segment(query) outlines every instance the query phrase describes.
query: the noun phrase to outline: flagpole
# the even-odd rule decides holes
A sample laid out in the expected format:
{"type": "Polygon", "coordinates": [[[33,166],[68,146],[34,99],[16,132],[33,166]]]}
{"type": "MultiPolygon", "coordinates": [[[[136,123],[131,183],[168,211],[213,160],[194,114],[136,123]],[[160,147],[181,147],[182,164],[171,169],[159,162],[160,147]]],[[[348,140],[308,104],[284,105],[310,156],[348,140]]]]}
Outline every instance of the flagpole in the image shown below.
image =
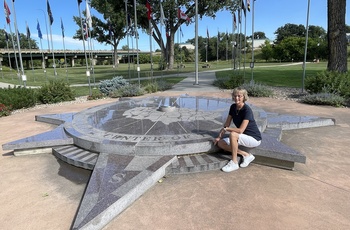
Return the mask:
{"type": "Polygon", "coordinates": [[[150,50],[150,56],[151,72],[151,78],[153,78],[153,66],[152,49],[152,31],[151,18],[153,18],[152,14],[152,10],[150,9],[152,9],[150,0],[147,0],[146,3],[147,10],[147,14],[149,25],[149,34],[150,50]]]}
{"type": "Polygon", "coordinates": [[[17,43],[19,54],[20,64],[22,75],[22,79],[24,86],[25,88],[26,86],[26,75],[24,73],[22,58],[20,46],[20,42],[18,30],[17,26],[16,15],[14,4],[14,1],[12,1],[13,10],[14,14],[14,24],[16,32],[17,38],[17,43]]]}
{"type": "Polygon", "coordinates": [[[108,21],[109,25],[109,31],[110,39],[112,54],[112,62],[114,77],[116,76],[115,73],[115,64],[116,66],[115,59],[114,46],[112,45],[113,39],[112,31],[112,27],[111,22],[109,17],[108,21]]]}
{"type": "Polygon", "coordinates": [[[307,54],[308,38],[309,24],[309,20],[310,4],[310,0],[308,0],[307,14],[306,25],[306,37],[304,53],[303,68],[302,85],[302,94],[304,91],[304,85],[306,70],[306,60],[307,54]]]}
{"type": "Polygon", "coordinates": [[[67,65],[66,54],[65,43],[64,28],[62,18],[61,16],[60,20],[61,18],[61,22],[62,36],[63,43],[64,55],[65,68],[66,74],[66,80],[68,83],[68,74],[67,65]]]}
{"type": "Polygon", "coordinates": [[[138,78],[139,88],[140,86],[140,73],[139,58],[138,43],[138,39],[137,22],[137,17],[136,4],[136,0],[134,0],[134,11],[135,21],[134,23],[135,27],[136,41],[136,45],[137,61],[137,68],[138,78]]]}
{"type": "Polygon", "coordinates": [[[150,36],[149,34],[150,42],[150,54],[151,70],[151,78],[153,78],[153,66],[152,51],[152,27],[150,19],[149,22],[149,30],[150,36]]]}
{"type": "Polygon", "coordinates": [[[49,1],[47,0],[47,11],[50,24],[49,29],[50,27],[50,32],[51,44],[51,48],[53,60],[54,74],[55,77],[57,77],[56,66],[54,52],[53,44],[52,33],[52,28],[53,18],[49,3],[49,1]]]}
{"type": "Polygon", "coordinates": [[[92,27],[92,17],[90,12],[90,8],[87,0],[86,1],[86,30],[88,38],[87,38],[89,54],[90,65],[90,69],[92,72],[93,80],[94,84],[94,88],[96,88],[95,83],[94,65],[93,62],[93,54],[92,49],[93,49],[92,45],[91,30],[90,30],[92,27]]]}
{"type": "Polygon", "coordinates": [[[89,35],[90,33],[89,40],[90,46],[89,44],[90,50],[89,48],[90,52],[90,64],[92,72],[93,79],[94,89],[96,88],[95,76],[94,71],[94,58],[92,50],[93,52],[93,44],[91,36],[91,32],[92,31],[88,30],[89,35]]]}
{"type": "Polygon", "coordinates": [[[226,63],[228,60],[228,36],[227,27],[226,30],[226,63]]]}
{"type": "Polygon", "coordinates": [[[242,16],[243,12],[242,7],[242,2],[241,0],[241,5],[239,6],[241,6],[239,10],[239,48],[238,55],[239,53],[238,58],[238,67],[240,73],[241,68],[241,64],[242,48],[242,35],[241,37],[242,31],[242,16]]]}
{"type": "Polygon", "coordinates": [[[30,56],[31,60],[32,70],[34,78],[34,83],[35,81],[34,66],[33,62],[32,53],[30,38],[30,30],[28,26],[28,25],[26,20],[27,35],[28,42],[30,51],[30,56]]]}
{"type": "Polygon", "coordinates": [[[17,73],[17,77],[19,78],[20,81],[19,65],[18,64],[17,56],[16,52],[15,47],[13,36],[11,25],[9,23],[10,34],[13,47],[13,49],[15,61],[17,73]]]}
{"type": "Polygon", "coordinates": [[[199,84],[198,81],[198,0],[195,0],[195,83],[193,84],[197,85],[199,84]]]}
{"type": "Polygon", "coordinates": [[[92,93],[91,90],[90,73],[88,66],[87,54],[86,53],[85,40],[84,35],[83,24],[81,15],[80,4],[82,0],[78,0],[77,3],[78,1],[78,8],[80,20],[81,32],[81,34],[83,42],[83,48],[85,57],[86,67],[86,75],[88,79],[89,90],[89,94],[91,97],[92,93]]]}
{"type": "Polygon", "coordinates": [[[218,28],[218,32],[217,43],[217,63],[218,65],[218,61],[219,49],[219,30],[218,28]]]}
{"type": "Polygon", "coordinates": [[[209,41],[209,37],[208,26],[207,29],[207,38],[206,51],[206,64],[208,61],[208,49],[209,41]]]}
{"type": "MultiPolygon", "coordinates": [[[[247,11],[246,7],[248,6],[245,6],[244,13],[244,19],[245,23],[244,28],[244,55],[243,70],[244,74],[243,72],[244,78],[246,74],[246,62],[247,46],[246,31],[247,25],[246,27],[247,22],[247,18],[246,16],[247,12],[245,11],[247,11]]],[[[243,5],[243,2],[242,3],[243,5]]]]}
{"type": "Polygon", "coordinates": [[[6,42],[8,55],[8,59],[10,70],[12,70],[12,67],[10,55],[8,43],[8,34],[6,30],[6,24],[4,27],[4,30],[6,34],[5,37],[6,35],[6,42]]]}
{"type": "Polygon", "coordinates": [[[48,52],[50,52],[50,45],[49,36],[47,24],[46,16],[45,11],[41,9],[36,9],[42,11],[44,15],[45,24],[46,28],[46,34],[48,46],[48,52]]]}
{"type": "Polygon", "coordinates": [[[129,41],[130,37],[129,31],[130,27],[129,22],[129,17],[127,4],[127,0],[124,0],[125,4],[126,19],[127,31],[126,30],[127,38],[128,54],[128,78],[130,82],[130,48],[129,43],[130,45],[129,41]]]}
{"type": "Polygon", "coordinates": [[[44,73],[45,75],[46,81],[48,80],[47,77],[47,75],[45,67],[45,60],[43,52],[42,41],[42,36],[40,28],[40,25],[38,19],[37,20],[38,25],[37,23],[37,25],[38,33],[40,41],[41,50],[42,58],[42,68],[44,69],[44,73]]]}
{"type": "Polygon", "coordinates": [[[254,35],[254,18],[255,4],[255,0],[252,0],[252,62],[250,66],[251,68],[251,84],[254,84],[254,67],[255,63],[254,56],[254,38],[255,40],[254,35]]]}
{"type": "Polygon", "coordinates": [[[161,67],[161,77],[163,77],[163,72],[165,59],[164,61],[163,57],[164,59],[164,55],[163,51],[164,45],[162,31],[162,26],[164,23],[164,14],[163,9],[161,4],[161,0],[159,1],[160,7],[160,12],[161,10],[160,15],[161,13],[160,18],[160,35],[161,47],[162,45],[161,50],[162,51],[161,56],[162,56],[161,59],[162,66],[161,67]]]}
{"type": "Polygon", "coordinates": [[[232,27],[232,39],[231,43],[232,53],[232,69],[235,70],[235,54],[234,56],[235,52],[235,25],[236,22],[235,17],[235,12],[233,12],[232,18],[233,16],[232,22],[233,20],[232,27]]]}

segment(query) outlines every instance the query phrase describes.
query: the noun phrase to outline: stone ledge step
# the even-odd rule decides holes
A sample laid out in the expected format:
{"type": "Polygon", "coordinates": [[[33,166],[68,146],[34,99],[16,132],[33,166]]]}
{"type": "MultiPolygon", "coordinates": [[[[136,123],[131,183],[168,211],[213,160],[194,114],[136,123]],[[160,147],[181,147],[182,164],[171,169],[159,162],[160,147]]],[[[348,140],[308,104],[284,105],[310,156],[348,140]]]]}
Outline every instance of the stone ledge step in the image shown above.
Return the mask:
{"type": "MultiPolygon", "coordinates": [[[[265,136],[264,141],[265,143],[256,148],[250,149],[244,149],[244,150],[253,154],[256,158],[254,163],[285,169],[293,170],[295,162],[305,163],[305,156],[304,156],[295,150],[278,142],[279,136],[279,130],[274,130],[274,135],[268,136],[270,135],[265,136]],[[275,145],[277,141],[278,145],[275,145]]],[[[217,153],[204,153],[178,156],[174,162],[167,167],[167,172],[170,174],[180,174],[201,172],[213,170],[218,170],[225,166],[231,158],[231,154],[227,152],[219,152],[217,153]]],[[[52,153],[58,158],[69,164],[86,169],[91,170],[93,169],[97,161],[99,154],[82,149],[74,145],[67,145],[65,146],[60,146],[52,148],[52,153]]],[[[241,162],[241,157],[239,154],[238,158],[241,162]]]]}
{"type": "Polygon", "coordinates": [[[61,146],[52,148],[52,153],[58,158],[69,164],[86,169],[91,170],[93,169],[97,161],[98,156],[99,154],[85,150],[73,145],[68,145],[64,146],[61,146]]]}
{"type": "MultiPolygon", "coordinates": [[[[208,154],[204,153],[202,154],[197,154],[178,156],[176,161],[172,163],[172,164],[168,166],[168,173],[173,174],[179,174],[192,173],[208,171],[213,170],[218,170],[225,166],[231,158],[231,154],[213,153],[208,154]]],[[[240,159],[240,155],[238,158],[240,159]]]]}

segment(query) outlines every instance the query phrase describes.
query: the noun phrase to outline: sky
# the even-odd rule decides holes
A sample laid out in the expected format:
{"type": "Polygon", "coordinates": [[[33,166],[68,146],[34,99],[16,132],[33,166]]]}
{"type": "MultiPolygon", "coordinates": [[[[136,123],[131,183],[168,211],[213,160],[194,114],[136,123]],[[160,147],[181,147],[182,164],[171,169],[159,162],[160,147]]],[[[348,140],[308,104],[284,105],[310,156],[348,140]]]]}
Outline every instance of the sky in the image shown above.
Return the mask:
{"type": "MultiPolygon", "coordinates": [[[[49,0],[50,6],[54,20],[50,28],[46,10],[46,0],[15,0],[13,9],[12,0],[5,0],[10,8],[11,13],[10,17],[12,30],[14,33],[14,15],[16,15],[17,26],[20,33],[26,34],[26,23],[31,31],[31,38],[36,40],[39,48],[48,49],[47,33],[49,36],[51,42],[50,31],[51,27],[53,46],[54,49],[79,50],[83,50],[83,42],[72,38],[78,28],[73,21],[73,16],[79,16],[77,0],[49,0]],[[39,21],[43,38],[40,43],[37,30],[37,21],[39,21]],[[61,25],[61,17],[65,30],[64,45],[63,43],[61,25]]],[[[273,41],[275,37],[274,33],[278,28],[283,26],[288,23],[306,26],[307,16],[308,0],[256,0],[254,3],[254,32],[264,32],[267,38],[273,41]]],[[[210,37],[217,36],[218,32],[223,33],[232,33],[233,18],[231,13],[226,11],[217,12],[216,19],[206,17],[198,21],[198,36],[207,37],[207,29],[210,37]]],[[[327,31],[327,0],[310,0],[309,25],[321,26],[327,31]]],[[[176,35],[175,40],[176,43],[184,43],[189,39],[193,39],[195,34],[195,22],[187,26],[182,24],[183,37],[176,35]]],[[[138,48],[142,51],[150,51],[150,46],[149,35],[143,33],[139,30],[138,48]]],[[[246,22],[243,20],[242,32],[249,36],[252,34],[252,22],[253,8],[251,5],[251,13],[247,11],[246,22]]],[[[93,46],[95,50],[111,50],[112,46],[108,45],[100,44],[95,40],[93,46]]],[[[346,24],[350,26],[350,4],[347,4],[346,24]]],[[[0,17],[7,32],[10,31],[5,19],[4,11],[0,17]]],[[[119,43],[118,50],[128,43],[126,38],[119,43]]],[[[81,12],[85,9],[86,5],[85,0],[80,5],[81,12]]],[[[152,40],[152,50],[158,49],[158,45],[152,40]]],[[[90,11],[92,15],[96,16],[100,15],[92,8],[90,11]]],[[[136,42],[129,40],[129,44],[135,46],[136,42]]],[[[253,6],[253,0],[250,1],[253,6]]],[[[165,37],[165,30],[163,34],[165,37]]]]}

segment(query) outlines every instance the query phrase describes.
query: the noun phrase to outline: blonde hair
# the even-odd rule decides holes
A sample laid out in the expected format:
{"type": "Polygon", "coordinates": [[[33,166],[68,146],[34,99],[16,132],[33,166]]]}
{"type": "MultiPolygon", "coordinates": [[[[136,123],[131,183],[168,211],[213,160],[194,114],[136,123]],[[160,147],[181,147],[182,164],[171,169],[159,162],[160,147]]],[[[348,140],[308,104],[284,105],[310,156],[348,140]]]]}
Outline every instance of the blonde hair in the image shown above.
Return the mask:
{"type": "Polygon", "coordinates": [[[232,92],[232,97],[235,96],[233,95],[242,94],[244,98],[243,100],[244,102],[248,100],[249,98],[247,90],[243,88],[239,87],[235,88],[234,88],[232,92]]]}

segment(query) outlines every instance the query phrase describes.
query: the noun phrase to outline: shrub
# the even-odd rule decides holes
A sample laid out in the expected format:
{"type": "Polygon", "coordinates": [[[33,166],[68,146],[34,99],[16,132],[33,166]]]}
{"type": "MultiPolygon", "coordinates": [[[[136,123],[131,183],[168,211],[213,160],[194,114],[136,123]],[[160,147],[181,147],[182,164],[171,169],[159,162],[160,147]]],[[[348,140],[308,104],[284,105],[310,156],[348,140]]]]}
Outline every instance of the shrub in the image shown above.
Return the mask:
{"type": "Polygon", "coordinates": [[[245,76],[234,73],[231,73],[229,76],[221,77],[214,80],[213,85],[222,89],[233,89],[237,87],[242,85],[244,82],[244,77],[245,76]]]}
{"type": "Polygon", "coordinates": [[[307,104],[320,105],[328,105],[338,107],[346,105],[346,101],[344,97],[335,94],[329,93],[319,93],[317,94],[312,94],[302,97],[300,101],[307,104]]]}
{"type": "Polygon", "coordinates": [[[335,94],[346,98],[350,98],[350,74],[348,73],[341,73],[328,71],[324,71],[312,76],[308,76],[305,80],[305,88],[308,92],[312,94],[325,93],[335,94]]]}
{"type": "Polygon", "coordinates": [[[148,93],[153,93],[158,91],[158,84],[155,82],[151,82],[147,83],[144,87],[144,90],[148,93]]]}
{"type": "Polygon", "coordinates": [[[0,104],[0,117],[7,116],[9,116],[10,115],[12,110],[12,106],[11,105],[9,106],[3,105],[5,104],[0,104]]]}
{"type": "Polygon", "coordinates": [[[153,93],[159,91],[164,91],[172,88],[172,84],[162,79],[155,81],[151,81],[149,82],[143,87],[145,92],[149,93],[153,93]]]}
{"type": "Polygon", "coordinates": [[[243,88],[247,90],[249,96],[256,97],[269,97],[273,96],[273,90],[268,87],[268,86],[258,83],[250,83],[248,84],[243,84],[242,87],[243,88]]]}
{"type": "Polygon", "coordinates": [[[121,76],[116,76],[109,80],[104,80],[99,83],[99,89],[101,93],[108,96],[110,93],[124,86],[130,84],[121,76]]]}
{"type": "Polygon", "coordinates": [[[69,85],[65,82],[62,80],[52,80],[45,84],[38,90],[38,99],[41,103],[48,104],[56,103],[66,101],[71,101],[75,99],[75,96],[73,91],[69,85]]]}
{"type": "Polygon", "coordinates": [[[4,88],[0,89],[0,103],[6,106],[7,108],[8,109],[13,110],[32,107],[36,105],[37,101],[36,89],[26,88],[18,86],[19,87],[10,88],[12,87],[4,88]]]}
{"type": "Polygon", "coordinates": [[[164,91],[172,88],[172,84],[162,79],[158,80],[157,79],[156,83],[158,86],[158,91],[164,91]]]}
{"type": "Polygon", "coordinates": [[[130,84],[120,87],[109,94],[110,97],[115,98],[124,97],[128,97],[139,96],[144,94],[144,90],[137,85],[131,84],[130,84]]]}
{"type": "Polygon", "coordinates": [[[103,98],[105,96],[103,94],[99,92],[93,91],[92,94],[87,97],[87,100],[94,100],[103,98]]]}

